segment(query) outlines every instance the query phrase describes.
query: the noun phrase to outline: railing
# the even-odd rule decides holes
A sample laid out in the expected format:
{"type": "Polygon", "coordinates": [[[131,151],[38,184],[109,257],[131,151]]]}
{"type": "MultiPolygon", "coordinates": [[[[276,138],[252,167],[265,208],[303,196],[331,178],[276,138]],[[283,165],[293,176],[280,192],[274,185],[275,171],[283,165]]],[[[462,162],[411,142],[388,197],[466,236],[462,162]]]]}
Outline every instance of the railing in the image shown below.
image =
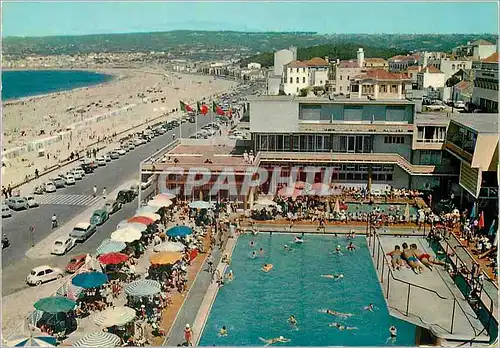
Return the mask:
{"type": "MultiPolygon", "coordinates": [[[[386,253],[383,248],[378,235],[373,232],[369,238],[369,248],[371,245],[375,266],[377,271],[380,271],[380,280],[385,297],[388,301],[390,296],[390,288],[391,282],[402,284],[407,287],[407,293],[404,313],[401,309],[390,306],[387,300],[388,306],[401,313],[406,316],[418,316],[415,314],[410,313],[411,301],[411,292],[417,289],[442,300],[453,300],[451,311],[450,325],[448,329],[439,326],[445,331],[450,334],[454,334],[455,314],[458,306],[469,323],[474,332],[475,337],[479,333],[471,322],[467,314],[457,299],[453,296],[449,298],[440,294],[436,291],[419,285],[410,283],[400,279],[395,276],[386,258],[386,253]],[[386,285],[384,288],[384,280],[386,285]]],[[[418,305],[423,305],[420,301],[418,305]]],[[[419,319],[423,321],[420,317],[419,319]]]]}
{"type": "Polygon", "coordinates": [[[445,141],[445,139],[417,139],[415,140],[419,143],[444,143],[445,141]]]}

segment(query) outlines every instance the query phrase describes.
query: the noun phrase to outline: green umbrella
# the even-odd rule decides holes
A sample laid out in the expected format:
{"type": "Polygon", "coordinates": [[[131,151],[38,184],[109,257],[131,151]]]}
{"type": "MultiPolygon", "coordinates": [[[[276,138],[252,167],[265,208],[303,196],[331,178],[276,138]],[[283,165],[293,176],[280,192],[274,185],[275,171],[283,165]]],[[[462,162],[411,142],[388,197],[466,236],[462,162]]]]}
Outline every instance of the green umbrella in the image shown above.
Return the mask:
{"type": "Polygon", "coordinates": [[[39,310],[53,314],[56,314],[62,312],[68,312],[73,309],[77,306],[75,301],[63,296],[55,296],[43,298],[37,301],[34,305],[35,308],[39,310]]]}

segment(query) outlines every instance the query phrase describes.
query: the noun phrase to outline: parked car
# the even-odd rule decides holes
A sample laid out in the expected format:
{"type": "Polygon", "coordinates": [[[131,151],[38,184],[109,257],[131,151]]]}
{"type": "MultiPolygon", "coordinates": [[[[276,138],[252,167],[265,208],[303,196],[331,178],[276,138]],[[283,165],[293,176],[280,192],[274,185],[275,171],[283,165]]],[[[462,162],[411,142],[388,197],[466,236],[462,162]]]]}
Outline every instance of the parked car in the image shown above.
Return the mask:
{"type": "Polygon", "coordinates": [[[465,102],[463,101],[457,101],[454,103],[454,107],[458,109],[464,109],[465,107],[465,102]]]}
{"type": "Polygon", "coordinates": [[[60,177],[54,177],[56,178],[52,178],[51,180],[55,186],[56,190],[58,188],[64,188],[66,184],[65,180],[60,177]]]}
{"type": "Polygon", "coordinates": [[[12,215],[10,208],[6,204],[2,204],[2,218],[4,218],[11,217],[12,215]]]}
{"type": "Polygon", "coordinates": [[[125,189],[118,192],[116,200],[117,201],[123,205],[127,203],[132,202],[135,198],[136,196],[134,191],[125,189]]]}
{"type": "Polygon", "coordinates": [[[51,193],[56,191],[56,187],[54,183],[52,182],[48,182],[44,184],[44,191],[48,193],[51,193]]]}
{"type": "Polygon", "coordinates": [[[134,144],[136,147],[141,145],[143,144],[143,140],[138,138],[137,137],[134,141],[134,144]]]}
{"type": "MultiPolygon", "coordinates": [[[[64,180],[65,185],[75,185],[76,181],[74,176],[72,174],[68,173],[66,174],[60,174],[59,177],[64,180]]],[[[57,188],[57,185],[56,186],[57,188]]]]}
{"type": "Polygon", "coordinates": [[[109,216],[106,210],[102,209],[99,209],[95,211],[94,212],[90,219],[90,223],[94,225],[99,226],[103,224],[104,222],[108,220],[109,216]]]}
{"type": "Polygon", "coordinates": [[[121,156],[117,153],[119,152],[113,151],[111,152],[110,153],[110,158],[113,160],[119,159],[120,157],[121,156]]]}
{"type": "Polygon", "coordinates": [[[84,163],[80,165],[82,166],[81,167],[85,174],[90,174],[94,172],[94,168],[88,164],[84,163]]]}
{"type": "Polygon", "coordinates": [[[5,203],[7,204],[10,209],[15,210],[24,210],[29,208],[29,206],[28,202],[25,198],[19,197],[11,197],[7,199],[6,199],[5,203]]]}
{"type": "Polygon", "coordinates": [[[69,273],[74,273],[84,265],[86,260],[87,254],[83,254],[72,257],[69,262],[65,267],[65,271],[69,273]]]}
{"type": "Polygon", "coordinates": [[[36,200],[34,196],[30,195],[30,196],[25,197],[28,203],[29,208],[39,207],[39,203],[36,200]]]}
{"type": "Polygon", "coordinates": [[[126,151],[122,148],[117,148],[113,150],[118,153],[121,156],[126,154],[126,151]]]}
{"type": "Polygon", "coordinates": [[[76,242],[83,242],[96,232],[96,226],[89,223],[81,222],[83,223],[80,223],[76,224],[72,231],[71,230],[70,237],[76,238],[76,242]]]}
{"type": "Polygon", "coordinates": [[[63,278],[64,275],[61,269],[47,265],[42,265],[44,266],[34,267],[26,278],[26,282],[30,285],[34,285],[38,286],[45,282],[51,281],[57,279],[63,278]]]}
{"type": "Polygon", "coordinates": [[[122,204],[119,202],[115,200],[108,200],[102,209],[108,211],[106,212],[110,215],[114,213],[122,208],[122,204]]]}
{"type": "Polygon", "coordinates": [[[96,164],[97,162],[98,166],[104,166],[106,165],[106,161],[104,157],[97,157],[96,160],[96,164]]]}
{"type": "Polygon", "coordinates": [[[125,145],[127,146],[129,151],[135,149],[135,146],[133,142],[130,142],[125,145]]]}
{"type": "Polygon", "coordinates": [[[82,180],[85,174],[85,172],[80,168],[76,168],[78,169],[73,169],[67,173],[74,175],[73,176],[76,181],[77,180],[82,180]]]}
{"type": "Polygon", "coordinates": [[[432,105],[426,105],[427,109],[434,111],[441,111],[445,109],[445,106],[443,105],[438,104],[434,104],[432,105]]]}
{"type": "Polygon", "coordinates": [[[111,158],[109,154],[110,153],[106,153],[103,157],[106,162],[111,162],[111,158]]]}
{"type": "Polygon", "coordinates": [[[57,238],[53,245],[51,253],[57,255],[62,255],[64,254],[72,248],[74,247],[76,242],[74,238],[68,237],[61,237],[57,238]]]}

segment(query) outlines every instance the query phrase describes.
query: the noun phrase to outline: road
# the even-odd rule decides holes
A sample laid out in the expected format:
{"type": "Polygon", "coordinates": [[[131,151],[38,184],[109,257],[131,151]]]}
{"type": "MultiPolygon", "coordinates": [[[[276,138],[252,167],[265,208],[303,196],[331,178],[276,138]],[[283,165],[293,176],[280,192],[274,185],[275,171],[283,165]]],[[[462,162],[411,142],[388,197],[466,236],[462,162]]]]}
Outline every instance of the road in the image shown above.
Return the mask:
{"type": "MultiPolygon", "coordinates": [[[[83,205],[49,204],[42,204],[37,208],[24,211],[13,212],[12,217],[2,220],[2,232],[6,233],[12,245],[2,251],[2,264],[4,268],[23,258],[30,245],[30,226],[35,226],[35,232],[32,239],[35,244],[43,239],[52,232],[51,223],[51,215],[55,213],[61,226],[86,210],[89,206],[83,205]]],[[[174,133],[179,138],[179,129],[177,128],[155,138],[150,142],[140,146],[118,159],[108,163],[105,167],[101,167],[92,174],[87,175],[74,186],[56,190],[57,192],[43,195],[82,195],[91,196],[94,184],[98,187],[99,194],[104,186],[109,193],[135,174],[139,182],[139,163],[144,159],[172,141],[174,133]]],[[[187,138],[196,131],[196,127],[201,127],[210,122],[210,117],[199,116],[197,125],[193,123],[182,123],[182,137],[187,138]]]]}

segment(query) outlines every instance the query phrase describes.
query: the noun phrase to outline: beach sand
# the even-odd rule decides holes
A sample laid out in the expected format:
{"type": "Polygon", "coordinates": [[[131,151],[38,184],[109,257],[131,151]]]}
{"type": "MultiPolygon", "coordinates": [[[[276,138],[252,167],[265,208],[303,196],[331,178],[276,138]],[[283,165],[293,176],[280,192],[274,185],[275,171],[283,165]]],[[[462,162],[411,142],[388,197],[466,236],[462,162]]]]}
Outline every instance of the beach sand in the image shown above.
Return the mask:
{"type": "MultiPolygon", "coordinates": [[[[15,184],[21,182],[27,175],[34,176],[35,168],[40,172],[68,158],[71,152],[85,150],[90,145],[107,137],[107,143],[123,138],[125,134],[120,135],[115,139],[111,139],[112,133],[118,133],[157,118],[179,107],[179,100],[184,101],[196,109],[196,101],[207,99],[230,90],[238,84],[233,81],[215,79],[211,76],[188,75],[153,68],[143,69],[109,69],[96,71],[114,75],[116,79],[104,84],[41,96],[5,101],[3,111],[3,144],[4,154],[11,149],[32,144],[31,147],[38,148],[32,142],[60,134],[63,139],[42,147],[45,151],[45,157],[38,157],[38,151],[34,150],[13,158],[5,158],[10,156],[5,154],[2,160],[6,165],[2,169],[2,185],[15,184]],[[97,123],[96,116],[101,116],[101,120],[97,123]]],[[[166,115],[153,123],[168,119],[166,115]]]]}

